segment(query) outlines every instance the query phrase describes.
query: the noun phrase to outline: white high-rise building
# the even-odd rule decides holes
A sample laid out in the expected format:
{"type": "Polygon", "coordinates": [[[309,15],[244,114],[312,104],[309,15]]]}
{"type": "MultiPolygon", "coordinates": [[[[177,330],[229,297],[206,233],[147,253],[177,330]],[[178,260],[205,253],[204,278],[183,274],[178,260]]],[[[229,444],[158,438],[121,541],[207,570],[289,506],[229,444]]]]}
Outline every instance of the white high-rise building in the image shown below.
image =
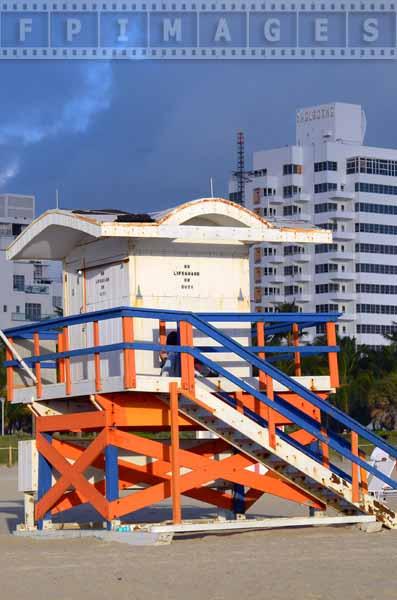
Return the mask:
{"type": "MultiPolygon", "coordinates": [[[[333,231],[333,244],[316,246],[287,245],[282,248],[270,245],[254,248],[252,256],[253,306],[256,311],[274,311],[282,303],[295,302],[300,311],[320,312],[339,311],[343,313],[339,326],[339,335],[355,337],[359,344],[378,346],[387,343],[383,335],[397,330],[397,150],[364,146],[366,119],[361,106],[339,103],[298,110],[296,120],[296,143],[282,148],[255,152],[253,158],[253,168],[245,185],[246,206],[268,219],[283,219],[305,220],[333,231]]],[[[237,180],[230,182],[230,199],[236,199],[237,180]]]]}
{"type": "Polygon", "coordinates": [[[31,196],[8,194],[1,194],[0,199],[0,271],[1,275],[0,298],[0,328],[3,329],[38,320],[59,316],[62,305],[62,287],[60,271],[56,266],[40,261],[7,261],[5,254],[5,249],[23,230],[34,218],[35,212],[35,198],[31,196]]]}

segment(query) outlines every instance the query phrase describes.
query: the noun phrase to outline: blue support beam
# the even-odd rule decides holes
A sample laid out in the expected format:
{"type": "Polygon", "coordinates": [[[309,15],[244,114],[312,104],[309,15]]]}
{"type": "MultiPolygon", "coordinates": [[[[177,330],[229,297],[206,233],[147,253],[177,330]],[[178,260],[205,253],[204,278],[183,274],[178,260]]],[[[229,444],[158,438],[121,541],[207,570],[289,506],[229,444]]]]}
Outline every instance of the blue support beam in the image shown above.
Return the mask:
{"type": "MultiPolygon", "coordinates": [[[[109,501],[113,501],[118,499],[119,495],[118,449],[117,447],[112,445],[108,445],[105,449],[105,476],[106,498],[109,501]]],[[[111,530],[111,525],[110,520],[107,524],[107,528],[111,530]]]]}
{"type": "MultiPolygon", "coordinates": [[[[307,354],[323,352],[336,352],[339,348],[327,346],[304,346],[299,348],[286,346],[266,346],[266,351],[274,355],[264,362],[255,355],[264,348],[246,348],[225,334],[211,323],[224,323],[231,322],[252,323],[266,322],[266,333],[290,331],[292,324],[296,323],[300,329],[337,321],[340,313],[264,313],[199,313],[165,310],[119,307],[105,310],[59,318],[6,330],[6,335],[15,339],[26,338],[37,332],[44,337],[60,331],[62,327],[124,317],[145,318],[178,323],[184,321],[191,324],[202,334],[217,342],[220,351],[230,352],[252,366],[260,370],[328,415],[332,416],[339,423],[392,456],[397,457],[397,449],[365,428],[353,419],[272,365],[271,361],[277,359],[291,351],[307,354]]],[[[133,343],[120,343],[25,358],[26,363],[32,366],[39,362],[51,367],[51,361],[62,358],[88,355],[98,352],[118,351],[128,348],[152,351],[165,350],[176,353],[188,353],[223,377],[235,384],[238,388],[251,394],[261,402],[272,407],[296,424],[315,436],[317,440],[324,442],[345,457],[394,488],[397,484],[392,480],[351,452],[350,448],[331,432],[325,436],[317,422],[313,422],[307,415],[279,399],[272,401],[262,392],[209,358],[203,352],[203,347],[165,346],[148,342],[135,342],[133,343]]],[[[41,490],[43,494],[47,483],[44,464],[42,471],[41,490]]],[[[117,468],[111,450],[108,462],[117,468]]],[[[4,365],[17,366],[17,361],[9,361],[4,365]]]]}
{"type": "MultiPolygon", "coordinates": [[[[50,464],[47,460],[43,455],[39,453],[38,458],[38,501],[51,489],[52,483],[52,468],[50,464]]],[[[50,445],[52,442],[52,435],[47,433],[42,433],[43,436],[50,445]]],[[[38,529],[41,530],[43,529],[43,523],[44,519],[40,519],[38,522],[38,529]]],[[[51,518],[50,514],[45,516],[46,520],[51,518]]]]}
{"type": "Polygon", "coordinates": [[[233,484],[233,501],[232,499],[233,506],[233,512],[235,515],[240,514],[245,514],[245,487],[241,484],[233,484]]]}

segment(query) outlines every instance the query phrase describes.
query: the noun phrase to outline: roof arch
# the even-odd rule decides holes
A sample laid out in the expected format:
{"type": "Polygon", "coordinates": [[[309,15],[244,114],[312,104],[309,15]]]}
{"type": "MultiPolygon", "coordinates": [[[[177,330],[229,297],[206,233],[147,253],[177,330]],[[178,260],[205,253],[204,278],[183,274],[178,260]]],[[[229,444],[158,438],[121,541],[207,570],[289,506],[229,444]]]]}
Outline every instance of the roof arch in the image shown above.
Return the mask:
{"type": "Polygon", "coordinates": [[[244,207],[221,198],[204,198],[185,203],[155,216],[157,223],[164,225],[190,225],[228,227],[261,228],[266,227],[273,228],[272,224],[244,207]]]}
{"type": "Polygon", "coordinates": [[[94,220],[75,215],[68,211],[60,210],[51,210],[46,212],[33,221],[10,245],[7,250],[7,259],[50,259],[59,260],[66,256],[71,246],[101,237],[101,225],[94,220]]]}
{"type": "Polygon", "coordinates": [[[332,239],[331,232],[317,229],[312,225],[307,223],[295,224],[291,222],[270,222],[241,206],[220,198],[205,198],[185,203],[161,213],[140,215],[114,210],[89,210],[85,211],[49,210],[30,224],[7,249],[7,258],[11,260],[29,259],[62,260],[77,246],[101,238],[130,238],[139,239],[160,238],[178,242],[184,240],[188,243],[243,244],[295,242],[293,243],[330,243],[332,239]]]}

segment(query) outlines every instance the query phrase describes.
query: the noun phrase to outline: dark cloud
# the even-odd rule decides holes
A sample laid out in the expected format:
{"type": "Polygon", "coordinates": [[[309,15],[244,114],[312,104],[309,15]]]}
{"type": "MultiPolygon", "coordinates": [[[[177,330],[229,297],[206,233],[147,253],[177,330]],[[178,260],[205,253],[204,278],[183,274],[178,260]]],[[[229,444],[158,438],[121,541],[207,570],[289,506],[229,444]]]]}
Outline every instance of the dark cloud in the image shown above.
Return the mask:
{"type": "Polygon", "coordinates": [[[116,206],[132,210],[147,210],[164,207],[208,194],[210,175],[214,178],[216,194],[227,194],[227,181],[235,162],[235,136],[238,129],[245,130],[248,156],[254,149],[281,146],[294,141],[294,116],[296,108],[324,102],[344,101],[364,104],[368,119],[368,143],[381,146],[394,146],[396,87],[394,81],[395,63],[304,62],[251,62],[182,63],[140,61],[125,63],[78,63],[55,61],[51,63],[1,63],[0,70],[3,91],[0,97],[0,190],[36,194],[40,211],[54,205],[55,188],[59,188],[63,205],[69,207],[116,206]]]}

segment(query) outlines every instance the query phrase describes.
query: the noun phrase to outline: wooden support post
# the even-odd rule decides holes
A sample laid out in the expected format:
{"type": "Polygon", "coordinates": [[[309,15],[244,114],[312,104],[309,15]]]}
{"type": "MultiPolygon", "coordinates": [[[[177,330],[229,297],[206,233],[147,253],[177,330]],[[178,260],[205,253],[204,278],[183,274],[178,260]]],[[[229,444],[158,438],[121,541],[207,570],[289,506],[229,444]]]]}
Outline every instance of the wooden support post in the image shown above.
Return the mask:
{"type": "MultiPolygon", "coordinates": [[[[324,442],[320,442],[320,446],[322,454],[322,461],[323,465],[327,468],[329,468],[329,448],[328,444],[324,442]]],[[[325,428],[323,427],[322,426],[321,431],[322,435],[327,436],[327,432],[325,428]]]]}
{"type": "MultiPolygon", "coordinates": [[[[37,380],[36,387],[37,398],[40,399],[42,396],[42,390],[41,369],[41,365],[38,361],[35,365],[35,375],[37,380]]],[[[34,356],[40,356],[40,340],[38,332],[34,332],[33,336],[34,352],[34,356]]]]}
{"type": "Polygon", "coordinates": [[[166,345],[167,338],[166,329],[166,322],[160,320],[159,323],[159,343],[162,345],[166,345]]]}
{"type": "MultiPolygon", "coordinates": [[[[301,377],[300,376],[302,375],[301,362],[301,356],[300,352],[295,352],[294,354],[295,376],[301,377]]],[[[295,347],[299,347],[299,328],[298,324],[294,323],[292,326],[293,340],[293,344],[295,347]]]]}
{"type": "MultiPolygon", "coordinates": [[[[364,468],[360,466],[360,484],[361,490],[363,494],[367,494],[368,492],[368,474],[365,468],[364,468]]],[[[363,451],[359,450],[359,456],[362,460],[366,460],[366,455],[363,451]]]]}
{"type": "MultiPolygon", "coordinates": [[[[14,399],[14,367],[10,366],[6,368],[7,393],[7,400],[10,402],[14,399]]],[[[11,350],[6,345],[5,354],[6,360],[9,361],[13,360],[13,356],[11,350]]],[[[12,345],[13,340],[9,337],[9,341],[12,345]]]]}
{"type": "MultiPolygon", "coordinates": [[[[338,357],[337,352],[328,352],[328,362],[329,366],[330,378],[331,387],[335,388],[339,388],[339,380],[338,357]]],[[[334,322],[326,322],[326,328],[327,346],[337,346],[336,331],[336,326],[334,322]]]]}
{"type": "MultiPolygon", "coordinates": [[[[123,349],[124,365],[124,385],[125,389],[134,388],[136,387],[135,353],[134,349],[128,348],[123,349]]],[[[133,317],[122,317],[122,327],[123,343],[133,343],[134,341],[133,317]]]]}
{"type": "MultiPolygon", "coordinates": [[[[259,322],[256,324],[257,334],[257,346],[261,347],[265,346],[265,326],[264,322],[259,322]]],[[[266,375],[263,371],[259,371],[259,390],[265,390],[266,386],[266,375]]],[[[258,356],[261,360],[265,360],[266,356],[265,352],[259,352],[258,356]]]]}
{"type": "MultiPolygon", "coordinates": [[[[269,443],[272,448],[276,448],[276,434],[275,415],[274,411],[271,407],[267,407],[267,414],[269,437],[269,443]]],[[[273,401],[274,399],[273,379],[270,376],[266,375],[266,393],[269,399],[273,401]]]]}
{"type": "MultiPolygon", "coordinates": [[[[359,466],[356,463],[352,462],[352,501],[355,503],[360,502],[359,470],[359,466]]],[[[359,456],[358,443],[358,433],[351,431],[351,450],[352,454],[358,457],[359,456]]]]}
{"type": "MultiPolygon", "coordinates": [[[[194,394],[195,386],[194,357],[187,353],[181,353],[181,384],[182,388],[194,394]]],[[[193,347],[193,333],[192,324],[185,322],[180,322],[180,346],[186,346],[193,347]]]]}
{"type": "MultiPolygon", "coordinates": [[[[274,400],[273,379],[267,374],[260,370],[259,373],[259,389],[265,392],[270,400],[274,400]]],[[[276,446],[276,431],[274,413],[273,409],[267,406],[266,413],[268,423],[269,439],[270,444],[274,449],[276,446]]],[[[265,326],[263,322],[257,322],[257,342],[258,346],[265,346],[265,326]]],[[[258,400],[255,404],[255,412],[260,413],[261,406],[258,400]]],[[[262,352],[258,355],[261,360],[266,360],[266,354],[262,352]]]]}
{"type": "MultiPolygon", "coordinates": [[[[61,358],[57,360],[58,366],[58,381],[61,383],[65,383],[65,359],[61,358]]],[[[60,353],[64,351],[64,337],[62,333],[59,333],[57,337],[57,342],[58,352],[60,353]]]]}
{"type": "Polygon", "coordinates": [[[276,447],[276,433],[275,418],[273,409],[269,407],[268,410],[268,418],[269,442],[270,446],[275,449],[276,447]]]}
{"type": "Polygon", "coordinates": [[[34,492],[24,492],[24,522],[25,526],[28,530],[32,530],[34,527],[34,499],[35,495],[34,492]]]}
{"type": "MultiPolygon", "coordinates": [[[[96,392],[100,392],[102,387],[101,382],[100,356],[99,351],[94,353],[94,357],[95,379],[95,388],[96,392]]],[[[93,343],[95,347],[100,347],[99,326],[99,321],[93,321],[93,343]]]]}
{"type": "Polygon", "coordinates": [[[178,391],[177,382],[172,382],[169,387],[170,403],[171,429],[171,465],[172,477],[171,481],[172,495],[172,502],[173,520],[174,524],[181,523],[182,518],[180,492],[180,475],[179,452],[179,426],[178,403],[178,391]]]}
{"type": "MultiPolygon", "coordinates": [[[[65,378],[65,391],[66,395],[70,395],[72,390],[71,379],[71,374],[70,357],[64,358],[65,378]]],[[[64,326],[63,331],[63,346],[64,352],[68,352],[70,349],[68,328],[64,326]]]]}

